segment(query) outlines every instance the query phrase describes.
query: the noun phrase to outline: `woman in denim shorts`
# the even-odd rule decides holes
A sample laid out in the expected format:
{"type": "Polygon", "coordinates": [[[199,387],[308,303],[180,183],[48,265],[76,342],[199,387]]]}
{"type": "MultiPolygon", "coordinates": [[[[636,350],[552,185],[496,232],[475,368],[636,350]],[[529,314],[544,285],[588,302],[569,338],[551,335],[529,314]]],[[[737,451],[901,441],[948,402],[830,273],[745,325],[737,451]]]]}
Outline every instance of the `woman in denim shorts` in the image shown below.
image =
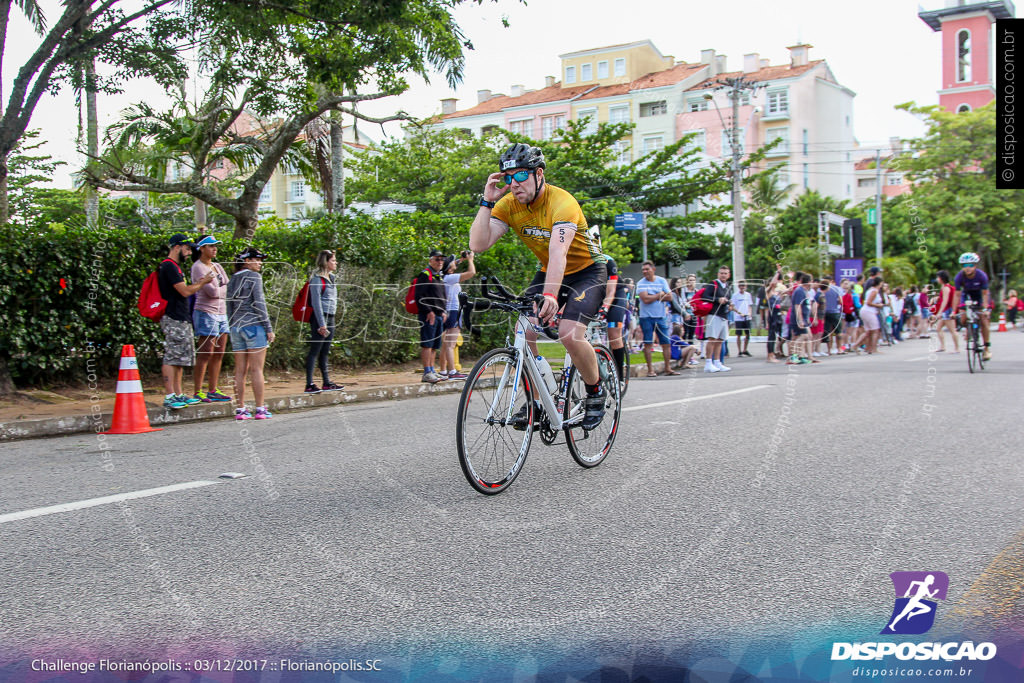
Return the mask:
{"type": "Polygon", "coordinates": [[[263,369],[268,346],[275,338],[270,321],[263,289],[263,282],[260,272],[266,255],[252,246],[236,256],[235,271],[228,284],[227,293],[227,308],[230,335],[235,359],[236,420],[267,419],[272,416],[264,402],[264,380],[263,369]],[[250,374],[256,406],[254,414],[244,403],[245,378],[250,374]]]}
{"type": "Polygon", "coordinates": [[[218,245],[222,243],[211,235],[202,238],[196,245],[199,250],[199,258],[191,267],[192,282],[198,282],[208,273],[213,273],[214,279],[196,292],[194,309],[192,313],[194,331],[198,341],[194,373],[194,397],[203,402],[230,401],[230,397],[220,392],[218,388],[221,368],[229,334],[226,310],[226,294],[229,278],[221,265],[212,260],[217,256],[218,245]],[[207,381],[208,391],[203,391],[204,377],[207,381]]]}
{"type": "Polygon", "coordinates": [[[939,346],[936,352],[946,352],[944,330],[949,332],[954,345],[954,353],[959,353],[959,337],[956,330],[956,320],[952,317],[953,311],[952,306],[955,290],[951,282],[951,277],[948,271],[942,269],[935,275],[941,285],[939,292],[938,302],[935,316],[937,317],[936,330],[938,336],[939,346]]]}

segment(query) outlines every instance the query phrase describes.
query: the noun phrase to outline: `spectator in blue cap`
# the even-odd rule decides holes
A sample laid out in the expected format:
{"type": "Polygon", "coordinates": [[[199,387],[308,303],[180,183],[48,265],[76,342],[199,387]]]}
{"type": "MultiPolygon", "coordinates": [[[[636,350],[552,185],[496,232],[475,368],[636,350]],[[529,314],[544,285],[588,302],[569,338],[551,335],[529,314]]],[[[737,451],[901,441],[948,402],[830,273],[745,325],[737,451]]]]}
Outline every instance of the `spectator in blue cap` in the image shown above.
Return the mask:
{"type": "Polygon", "coordinates": [[[214,262],[221,241],[210,235],[201,238],[196,244],[199,256],[191,268],[192,282],[200,282],[209,272],[214,278],[196,292],[192,320],[198,343],[194,372],[194,397],[202,402],[229,401],[231,397],[218,391],[218,387],[221,369],[229,334],[226,306],[227,286],[229,279],[221,264],[214,262]],[[204,377],[209,391],[203,392],[204,377]]]}

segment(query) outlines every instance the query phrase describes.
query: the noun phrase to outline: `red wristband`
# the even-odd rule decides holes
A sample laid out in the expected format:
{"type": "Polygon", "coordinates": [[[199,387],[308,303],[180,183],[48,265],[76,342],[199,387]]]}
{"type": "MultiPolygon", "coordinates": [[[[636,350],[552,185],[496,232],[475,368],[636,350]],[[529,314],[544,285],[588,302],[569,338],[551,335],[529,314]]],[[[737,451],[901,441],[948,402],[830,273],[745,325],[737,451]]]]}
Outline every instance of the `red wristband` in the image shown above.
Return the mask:
{"type": "Polygon", "coordinates": [[[546,297],[550,298],[553,300],[557,303],[557,296],[553,294],[547,293],[543,293],[543,296],[546,297]]]}

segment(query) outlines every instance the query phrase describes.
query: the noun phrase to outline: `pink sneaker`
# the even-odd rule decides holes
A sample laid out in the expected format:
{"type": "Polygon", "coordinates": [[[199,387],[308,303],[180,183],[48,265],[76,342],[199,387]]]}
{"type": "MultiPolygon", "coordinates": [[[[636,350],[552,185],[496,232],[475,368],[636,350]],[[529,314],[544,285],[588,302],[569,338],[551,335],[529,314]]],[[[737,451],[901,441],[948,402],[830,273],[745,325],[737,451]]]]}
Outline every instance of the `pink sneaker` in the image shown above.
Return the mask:
{"type": "Polygon", "coordinates": [[[266,406],[262,406],[256,408],[254,419],[261,420],[265,419],[269,419],[273,417],[272,413],[268,410],[266,406]]]}
{"type": "Polygon", "coordinates": [[[247,406],[242,408],[235,408],[235,420],[249,420],[253,417],[247,406]]]}

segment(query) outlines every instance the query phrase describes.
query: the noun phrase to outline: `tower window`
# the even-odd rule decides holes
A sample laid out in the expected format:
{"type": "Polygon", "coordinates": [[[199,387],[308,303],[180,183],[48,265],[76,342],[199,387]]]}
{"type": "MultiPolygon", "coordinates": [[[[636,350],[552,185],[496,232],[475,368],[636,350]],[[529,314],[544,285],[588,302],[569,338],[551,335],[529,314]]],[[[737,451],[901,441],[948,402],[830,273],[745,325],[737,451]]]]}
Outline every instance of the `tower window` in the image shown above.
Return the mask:
{"type": "Polygon", "coordinates": [[[972,77],[972,61],[970,32],[965,29],[957,32],[957,82],[964,82],[970,81],[972,77]]]}

